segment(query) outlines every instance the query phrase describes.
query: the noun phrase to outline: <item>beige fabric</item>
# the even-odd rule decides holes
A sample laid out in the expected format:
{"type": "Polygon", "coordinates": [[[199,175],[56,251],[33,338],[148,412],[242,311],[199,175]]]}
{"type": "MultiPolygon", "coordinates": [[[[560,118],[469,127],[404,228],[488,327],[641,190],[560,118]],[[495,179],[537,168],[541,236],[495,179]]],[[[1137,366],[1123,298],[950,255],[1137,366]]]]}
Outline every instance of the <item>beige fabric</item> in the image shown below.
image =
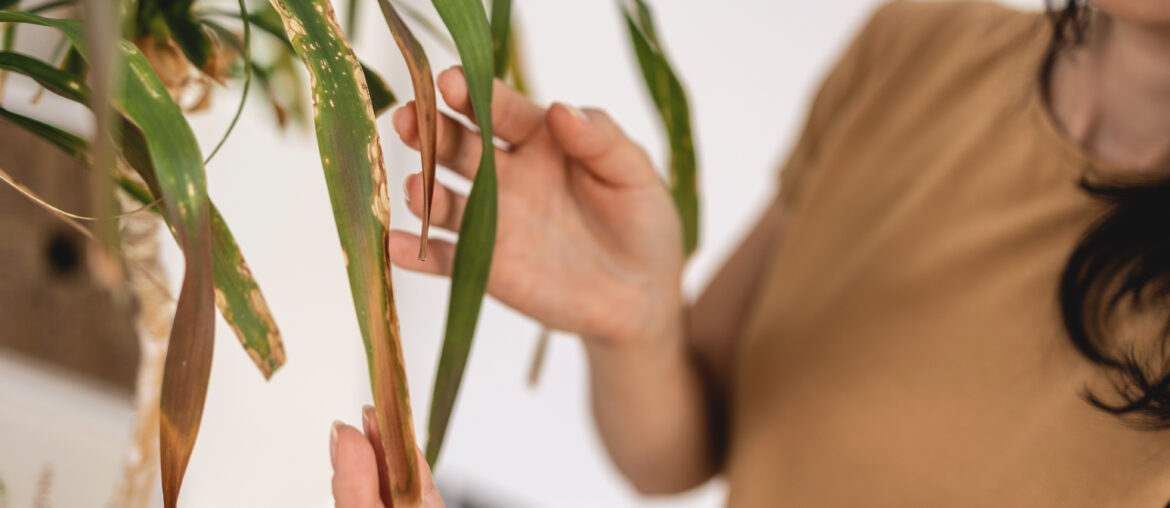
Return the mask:
{"type": "Polygon", "coordinates": [[[727,470],[732,507],[1163,507],[1170,498],[1170,434],[1134,430],[1085,403],[1079,395],[1088,384],[1104,389],[1102,375],[1073,350],[1060,325],[1056,295],[1059,273],[1078,238],[1103,209],[1076,186],[1082,175],[1108,176],[1108,172],[1060,134],[1040,97],[1037,76],[1050,33],[1043,14],[1016,11],[993,4],[896,2],[881,8],[827,79],[814,103],[805,132],[783,170],[781,192],[796,208],[783,248],[776,252],[751,320],[739,346],[734,387],[732,446],[727,470]]]}

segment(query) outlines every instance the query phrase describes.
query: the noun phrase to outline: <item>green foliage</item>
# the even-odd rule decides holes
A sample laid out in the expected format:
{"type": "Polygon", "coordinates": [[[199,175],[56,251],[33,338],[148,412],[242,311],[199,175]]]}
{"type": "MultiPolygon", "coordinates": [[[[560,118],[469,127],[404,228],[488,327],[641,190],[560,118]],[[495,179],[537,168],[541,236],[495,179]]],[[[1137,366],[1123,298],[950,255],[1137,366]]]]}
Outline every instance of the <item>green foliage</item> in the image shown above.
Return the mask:
{"type": "Polygon", "coordinates": [[[0,51],[0,69],[15,72],[29,77],[48,90],[63,97],[83,104],[88,101],[89,89],[83,80],[75,73],[59,69],[29,56],[9,51],[0,51]]]}
{"type": "Polygon", "coordinates": [[[511,38],[512,0],[493,0],[490,20],[491,28],[494,69],[495,78],[504,78],[509,68],[509,63],[511,38]]]}
{"type": "MultiPolygon", "coordinates": [[[[211,204],[213,267],[216,290],[222,296],[215,301],[225,319],[237,334],[242,344],[263,375],[268,379],[285,361],[280,335],[257,284],[240,252],[235,240],[215,207],[211,204]]],[[[0,52],[0,67],[32,78],[51,92],[84,105],[90,105],[89,90],[77,75],[56,69],[42,62],[20,54],[0,52]]],[[[0,108],[0,116],[53,144],[88,165],[90,149],[88,142],[69,132],[41,121],[0,108]]],[[[154,168],[141,134],[132,132],[123,143],[123,151],[134,169],[150,182],[154,179],[154,168]]],[[[121,187],[144,205],[152,203],[161,192],[156,185],[153,192],[142,189],[141,193],[130,192],[124,176],[112,175],[121,187]]],[[[81,55],[74,47],[71,52],[81,55]]]]}
{"type": "Polygon", "coordinates": [[[429,463],[434,464],[441,449],[466,364],[487,284],[495,244],[498,193],[495,166],[491,106],[494,70],[490,26],[482,5],[478,0],[432,0],[455,42],[463,65],[476,122],[480,129],[483,147],[481,160],[467,200],[455,253],[445,335],[436,376],[429,422],[429,432],[426,454],[429,463]]]}
{"type": "MultiPolygon", "coordinates": [[[[156,133],[146,140],[166,215],[177,237],[185,259],[185,275],[177,302],[165,366],[160,407],[160,440],[164,501],[169,508],[175,506],[184,473],[198,432],[209,377],[214,334],[214,302],[211,266],[209,206],[200,151],[194,136],[179,109],[149,64],[133,45],[119,40],[117,74],[122,85],[109,98],[114,108],[142,131],[156,133]]],[[[55,28],[61,31],[85,58],[86,50],[77,21],[49,19],[21,12],[0,12],[0,21],[30,23],[55,28]]]]}
{"type": "MultiPolygon", "coordinates": [[[[243,110],[252,78],[273,104],[283,126],[285,110],[300,104],[282,92],[276,78],[299,79],[291,64],[298,58],[309,71],[318,146],[367,357],[383,450],[382,487],[396,506],[416,506],[422,495],[413,451],[414,435],[387,249],[389,210],[385,169],[374,119],[397,101],[381,77],[357,59],[337,22],[329,0],[273,1],[253,11],[241,0],[238,11],[192,10],[193,0],[128,0],[132,21],[125,24],[124,40],[118,41],[116,67],[109,69],[122,85],[105,97],[95,97],[86,85],[87,53],[78,20],[46,18],[15,9],[18,0],[0,0],[0,71],[29,76],[48,91],[93,108],[109,103],[119,118],[121,136],[116,139],[121,155],[144,183],[118,172],[109,175],[125,193],[164,216],[185,255],[185,271],[166,364],[160,425],[165,505],[173,508],[197,433],[209,374],[215,303],[266,378],[282,365],[284,356],[278,329],[231,232],[206,193],[204,161],[189,125],[157,72],[130,41],[174,44],[191,65],[210,75],[226,47],[242,58],[243,93],[230,125],[208,159],[215,155],[232,133],[243,110]],[[70,43],[58,66],[11,50],[17,26],[25,22],[58,29],[70,43]],[[253,27],[281,42],[270,62],[257,62],[251,50],[253,27]],[[238,19],[243,29],[242,37],[211,18],[219,15],[238,19]]],[[[514,35],[511,0],[493,0],[490,23],[480,0],[431,0],[459,52],[484,147],[466,204],[455,253],[445,333],[433,393],[426,457],[433,465],[440,453],[471,348],[494,255],[498,201],[491,112],[493,77],[505,78],[524,89],[514,35]]],[[[633,11],[622,9],[643,76],[671,142],[671,189],[683,223],[686,253],[692,252],[698,243],[696,165],[687,97],[660,44],[648,6],[641,0],[633,0],[633,11]]],[[[435,110],[431,72],[422,48],[396,13],[391,26],[412,71],[421,125],[435,110]]],[[[0,107],[0,117],[46,140],[88,165],[92,163],[89,142],[61,128],[0,107]]],[[[446,44],[446,37],[422,14],[402,4],[406,14],[446,44]]],[[[424,172],[433,175],[433,148],[422,152],[424,172]]],[[[32,9],[44,11],[72,4],[74,0],[54,0],[32,9]]],[[[359,1],[351,0],[347,22],[352,36],[359,1]]],[[[389,0],[382,0],[384,10],[393,11],[389,0]]]]}
{"type": "Polygon", "coordinates": [[[699,241],[699,207],[697,183],[697,161],[692,133],[689,107],[686,92],[671,66],[659,41],[649,8],[643,0],[635,0],[636,18],[623,6],[623,13],[634,49],[648,90],[659,113],[670,142],[670,178],[671,192],[682,221],[684,237],[684,250],[689,255],[696,249],[699,241]]]}

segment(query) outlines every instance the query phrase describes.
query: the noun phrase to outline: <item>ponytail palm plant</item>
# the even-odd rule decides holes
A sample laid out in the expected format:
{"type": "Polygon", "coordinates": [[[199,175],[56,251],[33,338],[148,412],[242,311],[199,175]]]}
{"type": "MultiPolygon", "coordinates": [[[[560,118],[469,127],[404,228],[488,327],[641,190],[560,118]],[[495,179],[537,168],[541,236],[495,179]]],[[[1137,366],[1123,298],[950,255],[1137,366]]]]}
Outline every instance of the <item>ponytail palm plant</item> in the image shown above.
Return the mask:
{"type": "MultiPolygon", "coordinates": [[[[301,72],[292,65],[299,59],[307,75],[319,152],[366,353],[382,448],[383,488],[398,506],[416,506],[421,497],[410,407],[387,247],[389,212],[386,171],[375,118],[396,101],[383,79],[356,56],[329,0],[274,0],[261,6],[238,0],[236,9],[203,8],[192,0],[61,0],[29,6],[18,0],[0,0],[0,21],[3,25],[0,72],[25,75],[49,92],[92,109],[97,125],[90,140],[46,121],[0,107],[0,117],[52,143],[91,168],[100,191],[116,189],[164,218],[184,256],[183,281],[177,300],[162,384],[159,433],[165,506],[176,506],[182,479],[197,436],[209,378],[216,308],[236,334],[247,354],[267,379],[286,362],[279,328],[225,220],[207,194],[204,169],[230,135],[254,83],[263,92],[280,126],[308,115],[297,96],[301,72]],[[206,107],[212,88],[234,80],[244,83],[236,114],[219,143],[205,156],[184,116],[206,107]],[[59,34],[63,50],[46,60],[14,50],[15,32],[33,26],[59,34]],[[251,50],[255,35],[275,40],[278,49],[259,58],[251,50]]],[[[491,110],[493,79],[508,77],[519,89],[524,85],[511,40],[511,0],[494,0],[489,12],[479,0],[432,0],[462,62],[484,149],[468,200],[455,255],[447,323],[431,409],[427,457],[432,463],[438,456],[475,331],[494,249],[497,200],[491,110]]],[[[694,153],[685,93],[667,60],[645,3],[621,5],[645,82],[671,140],[670,182],[684,224],[687,253],[698,244],[694,153]]],[[[435,174],[436,104],[432,73],[425,52],[399,11],[423,28],[436,31],[410,5],[378,0],[379,7],[411,73],[419,124],[425,195],[421,245],[425,246],[435,174]]],[[[97,220],[101,255],[116,256],[117,240],[110,235],[113,213],[97,220]]],[[[12,180],[0,169],[0,177],[72,224],[76,217],[55,208],[12,180]]],[[[358,0],[351,0],[348,12],[356,11],[358,0]]]]}

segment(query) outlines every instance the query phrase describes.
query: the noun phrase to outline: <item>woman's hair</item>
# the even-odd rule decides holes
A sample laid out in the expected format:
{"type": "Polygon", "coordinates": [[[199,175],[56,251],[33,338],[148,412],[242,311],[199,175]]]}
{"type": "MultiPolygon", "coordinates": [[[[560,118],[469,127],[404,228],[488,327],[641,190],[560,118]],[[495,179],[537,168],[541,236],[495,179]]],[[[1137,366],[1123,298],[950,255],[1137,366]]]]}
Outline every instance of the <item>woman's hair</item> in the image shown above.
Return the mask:
{"type": "MultiPolygon", "coordinates": [[[[1103,397],[1087,391],[1086,396],[1091,403],[1134,424],[1157,429],[1170,428],[1170,304],[1170,221],[1170,178],[1158,182],[1136,185],[1081,182],[1086,191],[1107,204],[1107,211],[1085,234],[1069,258],[1062,274],[1059,291],[1064,325],[1074,346],[1085,358],[1112,372],[1115,394],[1103,397]],[[1137,324],[1150,325],[1141,327],[1143,336],[1133,336],[1137,324]]],[[[1084,0],[1069,0],[1062,6],[1046,0],[1053,31],[1047,60],[1041,74],[1046,89],[1053,64],[1059,52],[1084,43],[1092,13],[1084,0]]]]}

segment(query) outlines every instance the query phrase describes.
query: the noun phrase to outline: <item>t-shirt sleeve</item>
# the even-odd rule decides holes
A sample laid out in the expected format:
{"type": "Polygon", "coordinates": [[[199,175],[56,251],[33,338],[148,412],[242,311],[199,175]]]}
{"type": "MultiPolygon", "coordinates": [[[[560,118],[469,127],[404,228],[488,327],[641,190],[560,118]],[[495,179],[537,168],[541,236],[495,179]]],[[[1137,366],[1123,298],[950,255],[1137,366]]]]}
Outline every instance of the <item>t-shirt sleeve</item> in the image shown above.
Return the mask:
{"type": "Polygon", "coordinates": [[[823,81],[813,101],[800,137],[780,170],[780,199],[791,206],[798,203],[809,174],[817,165],[817,160],[822,149],[821,142],[826,132],[863,87],[878,55],[888,50],[891,35],[898,30],[894,26],[904,15],[904,11],[910,2],[900,0],[887,3],[877,9],[823,81]]]}

